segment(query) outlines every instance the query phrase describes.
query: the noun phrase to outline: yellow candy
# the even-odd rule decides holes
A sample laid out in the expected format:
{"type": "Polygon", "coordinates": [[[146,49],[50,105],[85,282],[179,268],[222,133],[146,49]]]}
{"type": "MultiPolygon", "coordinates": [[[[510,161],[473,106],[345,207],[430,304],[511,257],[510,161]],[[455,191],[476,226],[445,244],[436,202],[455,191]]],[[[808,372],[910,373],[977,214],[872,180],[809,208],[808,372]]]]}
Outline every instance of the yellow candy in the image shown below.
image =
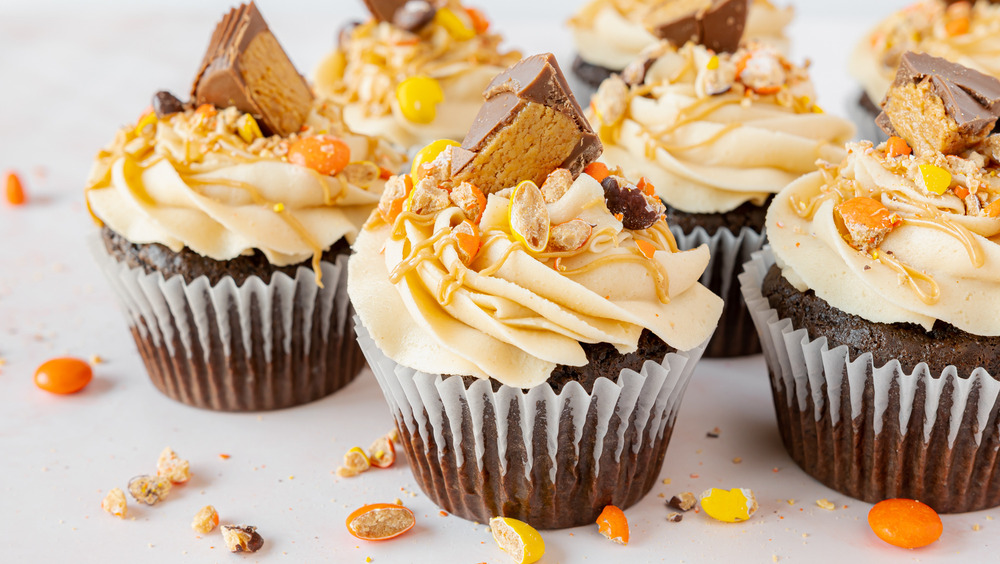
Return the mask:
{"type": "Polygon", "coordinates": [[[702,493],[700,497],[700,503],[706,514],[718,520],[730,523],[744,521],[750,518],[759,508],[752,490],[745,488],[734,488],[728,491],[716,488],[712,488],[702,493]]]}
{"type": "Polygon", "coordinates": [[[918,167],[920,172],[923,185],[928,191],[940,195],[947,191],[950,186],[952,178],[951,173],[940,167],[928,164],[923,164],[918,167]]]}
{"type": "Polygon", "coordinates": [[[436,105],[444,100],[444,93],[438,81],[432,78],[424,76],[418,76],[406,79],[397,86],[396,97],[404,117],[409,121],[420,124],[427,124],[433,122],[436,116],[436,105]]]}
{"type": "Polygon", "coordinates": [[[277,203],[273,205],[273,211],[276,213],[280,213],[284,211],[285,207],[283,203],[277,203]]]}
{"type": "Polygon", "coordinates": [[[517,564],[530,564],[539,560],[544,553],[545,548],[544,541],[538,531],[526,523],[512,518],[496,517],[490,520],[490,526],[493,537],[499,547],[510,555],[517,564]]]}
{"type": "Polygon", "coordinates": [[[411,176],[417,183],[421,178],[420,169],[423,164],[433,162],[448,146],[460,146],[460,143],[449,139],[440,139],[432,142],[420,150],[415,156],[411,168],[411,176]]]}
{"type": "Polygon", "coordinates": [[[262,131],[254,118],[249,114],[245,114],[237,120],[237,129],[240,136],[247,144],[252,143],[255,139],[263,137],[262,131]]]}
{"type": "Polygon", "coordinates": [[[713,55],[708,62],[706,66],[706,70],[714,70],[718,69],[719,65],[719,60],[718,56],[713,55]]]}
{"type": "Polygon", "coordinates": [[[158,120],[156,114],[151,112],[142,117],[136,126],[134,132],[135,136],[141,136],[147,128],[155,125],[158,120]]]}
{"type": "Polygon", "coordinates": [[[437,11],[434,18],[436,22],[443,27],[455,40],[462,41],[472,39],[476,34],[474,29],[466,25],[462,19],[454,12],[448,8],[442,8],[437,11]]]}

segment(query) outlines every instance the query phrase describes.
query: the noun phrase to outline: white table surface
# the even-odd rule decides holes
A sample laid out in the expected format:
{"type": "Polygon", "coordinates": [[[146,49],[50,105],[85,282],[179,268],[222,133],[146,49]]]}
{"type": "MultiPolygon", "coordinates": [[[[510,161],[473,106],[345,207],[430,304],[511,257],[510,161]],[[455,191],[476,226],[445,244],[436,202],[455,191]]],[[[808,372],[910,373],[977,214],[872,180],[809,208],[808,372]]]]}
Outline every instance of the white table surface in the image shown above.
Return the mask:
{"type": "MultiPolygon", "coordinates": [[[[6,363],[0,367],[0,562],[366,562],[510,562],[494,544],[485,526],[445,516],[417,489],[406,462],[347,480],[333,474],[347,448],[367,445],[392,424],[375,381],[367,369],[346,389],[313,404],[276,412],[230,415],[190,408],[164,397],[152,387],[108,287],[87,253],[83,238],[94,230],[82,204],[82,190],[91,159],[120,125],[133,122],[156,90],[167,88],[184,95],[215,23],[228,2],[123,3],[106,0],[86,4],[50,1],[28,5],[0,2],[0,170],[20,171],[31,202],[14,210],[0,200],[0,356],[6,363]],[[120,522],[100,510],[102,496],[112,487],[124,488],[130,476],[153,471],[158,452],[168,444],[191,462],[194,478],[155,508],[130,503],[129,519],[120,522]],[[399,497],[417,513],[416,529],[389,543],[364,543],[348,535],[343,520],[355,506],[399,497]],[[53,396],[33,386],[32,372],[44,359],[66,355],[103,357],[91,386],[73,396],[53,396]],[[207,503],[217,506],[224,522],[254,523],[267,542],[261,552],[243,557],[226,553],[218,531],[199,539],[189,527],[194,512],[207,503]]],[[[702,362],[687,393],[660,478],[650,494],[627,512],[633,534],[629,547],[612,545],[591,526],[544,533],[548,550],[542,562],[882,562],[982,562],[996,559],[997,510],[945,517],[943,539],[928,548],[910,552],[888,546],[871,534],[865,518],[870,505],[843,496],[814,481],[797,468],[780,445],[762,357],[702,362]],[[713,487],[752,487],[761,510],[746,524],[723,524],[692,512],[680,523],[667,523],[663,496],[713,487]],[[834,512],[816,507],[821,497],[836,503],[834,512]],[[721,437],[705,437],[716,426],[721,437]]],[[[801,2],[793,30],[796,58],[811,57],[823,106],[841,114],[857,90],[844,71],[847,51],[868,23],[906,2],[801,2]]],[[[284,2],[261,0],[258,5],[292,58],[307,75],[331,45],[339,22],[361,13],[359,0],[284,2]]],[[[569,67],[571,45],[560,23],[577,2],[550,2],[527,12],[532,2],[511,0],[486,7],[513,44],[529,51],[553,50],[569,67]]]]}

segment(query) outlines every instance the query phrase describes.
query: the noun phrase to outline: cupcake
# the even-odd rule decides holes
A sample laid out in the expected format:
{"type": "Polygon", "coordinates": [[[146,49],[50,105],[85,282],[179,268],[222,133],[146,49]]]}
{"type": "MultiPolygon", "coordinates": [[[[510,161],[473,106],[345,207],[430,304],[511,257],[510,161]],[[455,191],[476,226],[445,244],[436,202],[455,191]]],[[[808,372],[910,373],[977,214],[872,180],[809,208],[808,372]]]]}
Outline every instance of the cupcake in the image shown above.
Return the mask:
{"type": "Polygon", "coordinates": [[[496,75],[521,58],[517,51],[500,52],[501,36],[490,31],[490,22],[482,12],[454,0],[429,1],[365,0],[373,17],[365,23],[352,22],[341,30],[336,49],[322,61],[316,72],[315,86],[318,93],[344,106],[344,117],[349,127],[360,133],[383,137],[405,148],[418,148],[438,138],[461,140],[482,104],[482,91],[496,75]]]}
{"type": "Polygon", "coordinates": [[[352,334],[353,314],[346,292],[346,264],[357,230],[378,201],[390,170],[397,170],[406,158],[384,141],[353,133],[344,124],[337,105],[314,97],[269,30],[254,3],[230,11],[215,30],[188,104],[165,91],[155,95],[152,109],[135,124],[119,129],[113,142],[98,154],[88,181],[85,200],[100,229],[93,249],[121,304],[152,383],[170,398],[198,407],[234,411],[284,408],[318,399],[351,382],[364,362],[352,334]]]}
{"type": "Polygon", "coordinates": [[[624,2],[617,0],[592,0],[568,21],[578,53],[573,65],[574,74],[585,83],[595,88],[613,73],[619,73],[648,47],[663,39],[675,40],[679,47],[697,33],[699,11],[708,13],[708,25],[725,25],[731,10],[740,10],[739,22],[745,25],[745,37],[771,46],[787,54],[790,46],[784,31],[793,18],[792,6],[781,8],[765,0],[706,0],[690,3],[643,0],[624,2]],[[691,13],[677,14],[681,3],[691,13]],[[710,14],[723,14],[723,18],[712,18],[710,14]],[[677,25],[678,20],[687,21],[685,25],[677,25]]]}
{"type": "Polygon", "coordinates": [[[838,161],[843,155],[842,144],[853,136],[854,128],[849,121],[823,112],[815,103],[815,94],[807,68],[793,65],[773,48],[752,41],[729,53],[715,53],[703,45],[690,42],[678,49],[665,42],[655,45],[621,74],[605,80],[592,100],[589,112],[605,146],[603,159],[621,166],[627,176],[644,178],[666,204],[668,222],[682,250],[708,243],[712,259],[701,282],[725,299],[727,305],[719,328],[705,354],[717,357],[760,353],[756,333],[743,305],[736,278],[739,266],[764,245],[764,211],[773,194],[802,174],[813,170],[817,158],[838,161]]]}
{"type": "Polygon", "coordinates": [[[414,175],[391,177],[378,208],[359,235],[349,267],[348,291],[357,310],[359,341],[393,413],[415,478],[428,497],[448,512],[480,523],[501,514],[547,529],[591,524],[607,504],[628,507],[643,497],[657,479],[685,387],[720,314],[723,302],[697,282],[708,261],[707,247],[679,252],[662,217],[662,204],[617,174],[599,179],[582,171],[600,152],[600,144],[581,113],[552,54],[525,59],[493,80],[475,125],[461,147],[436,145],[418,157],[414,175]]]}
{"type": "Polygon", "coordinates": [[[1000,81],[927,54],[903,54],[899,74],[888,94],[885,113],[880,119],[892,136],[878,146],[866,141],[847,144],[848,156],[838,164],[826,164],[781,190],[767,214],[767,229],[772,248],[756,255],[741,276],[743,291],[761,337],[770,375],[780,433],[790,455],[808,474],[842,493],[869,502],[898,497],[918,499],[940,512],[967,512],[1000,505],[1000,427],[1000,320],[995,303],[1000,295],[1000,136],[990,134],[1000,114],[1000,81]]]}
{"type": "Polygon", "coordinates": [[[960,1],[925,0],[913,4],[882,21],[857,44],[850,58],[849,69],[862,88],[858,103],[853,109],[863,138],[884,140],[886,136],[877,128],[873,127],[873,120],[880,110],[880,105],[894,77],[902,54],[908,51],[921,52],[944,58],[988,75],[1000,77],[1000,36],[996,31],[1000,25],[1000,5],[982,0],[976,2],[960,1]]]}

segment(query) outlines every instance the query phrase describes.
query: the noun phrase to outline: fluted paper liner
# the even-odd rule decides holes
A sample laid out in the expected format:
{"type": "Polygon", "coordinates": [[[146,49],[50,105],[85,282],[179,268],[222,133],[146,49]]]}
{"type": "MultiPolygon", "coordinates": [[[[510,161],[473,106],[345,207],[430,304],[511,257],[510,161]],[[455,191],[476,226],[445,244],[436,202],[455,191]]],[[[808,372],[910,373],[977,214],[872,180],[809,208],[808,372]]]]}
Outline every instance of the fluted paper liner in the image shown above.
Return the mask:
{"type": "Polygon", "coordinates": [[[108,253],[99,235],[90,239],[91,250],[114,290],[153,384],[168,397],[192,406],[225,411],[252,411],[285,408],[319,399],[348,384],[365,363],[352,333],[354,313],[346,292],[348,255],[339,255],[334,263],[321,262],[323,289],[316,284],[314,270],[300,266],[294,278],[276,271],[267,285],[257,276],[249,277],[239,288],[230,276],[211,286],[204,275],[187,284],[180,275],[165,279],[161,273],[148,274],[141,268],[131,268],[108,253]]]}
{"type": "Polygon", "coordinates": [[[661,363],[646,360],[640,372],[622,369],[617,381],[600,377],[589,394],[578,382],[568,382],[558,394],[545,384],[526,390],[502,385],[494,392],[490,380],[477,380],[466,388],[461,377],[427,374],[397,364],[380,351],[359,319],[354,322],[359,342],[394,415],[413,474],[427,496],[448,512],[483,524],[496,515],[521,519],[542,530],[592,524],[606,505],[613,504],[624,509],[639,501],[656,482],[684,392],[705,344],[692,351],[668,354],[661,363]]]}
{"type": "Polygon", "coordinates": [[[700,280],[701,284],[724,299],[724,308],[716,331],[706,349],[705,356],[712,358],[742,356],[758,354],[761,350],[757,334],[741,293],[737,277],[743,264],[748,261],[753,253],[763,248],[767,235],[745,226],[736,234],[725,228],[719,228],[713,236],[700,226],[688,233],[683,232],[680,227],[673,225],[670,228],[681,250],[693,249],[707,243],[710,253],[710,260],[700,280]]]}
{"type": "Polygon", "coordinates": [[[760,290],[764,279],[775,259],[769,247],[753,256],[740,277],[743,293],[760,336],[769,372],[779,428],[784,445],[795,462],[816,479],[846,495],[872,503],[897,497],[921,500],[943,514],[973,511],[1000,505],[1000,462],[997,457],[1000,446],[1000,383],[981,367],[966,375],[959,375],[953,365],[934,375],[923,362],[907,375],[895,359],[876,369],[870,352],[851,360],[846,345],[830,349],[825,337],[810,339],[806,329],[792,327],[791,319],[780,319],[760,290]]]}

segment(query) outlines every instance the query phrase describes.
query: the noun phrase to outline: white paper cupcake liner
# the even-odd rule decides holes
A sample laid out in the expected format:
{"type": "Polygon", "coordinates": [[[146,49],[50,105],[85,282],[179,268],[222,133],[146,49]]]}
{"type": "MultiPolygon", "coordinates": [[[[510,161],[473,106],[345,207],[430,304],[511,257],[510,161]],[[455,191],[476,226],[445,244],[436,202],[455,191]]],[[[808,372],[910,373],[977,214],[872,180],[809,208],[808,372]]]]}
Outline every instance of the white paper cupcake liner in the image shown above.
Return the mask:
{"type": "Polygon", "coordinates": [[[730,357],[757,354],[761,352],[756,330],[746,308],[737,278],[742,265],[749,260],[753,253],[762,249],[766,241],[766,235],[745,226],[736,234],[725,228],[719,228],[713,236],[700,226],[689,233],[683,232],[680,227],[673,225],[670,228],[681,250],[690,250],[706,243],[710,252],[710,260],[700,280],[702,284],[724,299],[724,305],[718,328],[709,343],[705,353],[705,357],[730,357]]]}
{"type": "Polygon", "coordinates": [[[462,377],[427,374],[397,364],[380,351],[358,319],[355,323],[358,340],[394,415],[414,475],[424,492],[444,510],[479,523],[500,515],[520,519],[545,530],[592,523],[608,503],[625,509],[645,496],[657,479],[683,394],[705,345],[691,351],[667,354],[661,363],[647,360],[640,371],[622,370],[616,381],[600,377],[589,394],[578,382],[568,382],[558,394],[547,384],[526,390],[500,385],[495,392],[489,380],[477,380],[466,387],[462,377]]]}
{"type": "Polygon", "coordinates": [[[959,375],[953,365],[934,375],[923,362],[906,374],[897,359],[875,368],[871,351],[851,360],[846,345],[829,349],[826,337],[810,338],[806,329],[793,327],[791,319],[781,319],[761,292],[763,280],[775,260],[769,247],[753,256],[740,277],[743,294],[757,328],[768,367],[781,437],[790,455],[808,474],[842,493],[869,502],[898,497],[917,499],[944,513],[973,511],[1000,505],[1000,400],[1000,383],[981,367],[966,375],[959,375]]]}
{"type": "Polygon", "coordinates": [[[276,271],[267,285],[257,276],[248,277],[240,287],[228,276],[212,286],[204,275],[187,284],[180,275],[165,279],[161,273],[148,274],[141,268],[132,268],[109,254],[99,233],[89,240],[92,253],[114,290],[153,384],[165,395],[189,405],[223,411],[248,411],[278,409],[306,403],[328,395],[354,379],[364,362],[352,334],[353,310],[346,291],[348,254],[338,256],[334,263],[321,262],[323,289],[316,284],[313,269],[299,267],[294,278],[276,271]]]}

